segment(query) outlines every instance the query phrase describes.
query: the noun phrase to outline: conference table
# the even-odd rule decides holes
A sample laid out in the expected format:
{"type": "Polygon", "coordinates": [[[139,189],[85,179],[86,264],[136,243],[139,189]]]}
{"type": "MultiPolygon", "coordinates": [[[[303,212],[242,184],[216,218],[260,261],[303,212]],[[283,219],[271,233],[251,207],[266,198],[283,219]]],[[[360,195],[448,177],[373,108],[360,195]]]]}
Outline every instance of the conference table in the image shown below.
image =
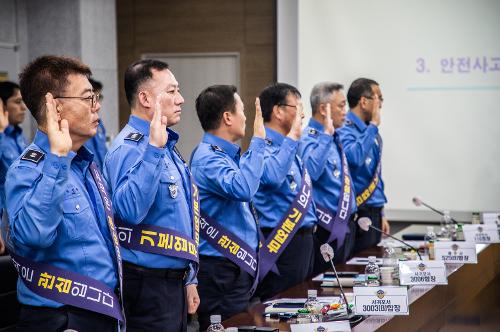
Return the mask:
{"type": "MultiPolygon", "coordinates": [[[[367,316],[359,323],[351,328],[355,332],[378,331],[455,331],[485,331],[500,331],[500,244],[476,244],[476,250],[478,254],[478,264],[447,264],[448,285],[413,286],[409,288],[409,316],[367,316]]],[[[223,322],[224,327],[253,326],[279,328],[279,331],[291,331],[288,321],[267,318],[263,316],[265,305],[259,302],[251,305],[247,311],[234,316],[223,322]]],[[[287,298],[306,298],[308,289],[317,289],[319,297],[340,295],[339,289],[335,287],[320,287],[321,281],[315,281],[311,278],[277,295],[272,299],[287,298]]],[[[426,225],[419,224],[410,226],[395,234],[400,239],[404,233],[426,233],[426,225]]],[[[337,271],[343,271],[364,272],[364,266],[357,265],[337,264],[337,271]]],[[[382,257],[383,247],[376,247],[363,251],[355,256],[366,257],[372,255],[382,257]]],[[[352,288],[343,287],[346,293],[352,292],[352,288]]]]}

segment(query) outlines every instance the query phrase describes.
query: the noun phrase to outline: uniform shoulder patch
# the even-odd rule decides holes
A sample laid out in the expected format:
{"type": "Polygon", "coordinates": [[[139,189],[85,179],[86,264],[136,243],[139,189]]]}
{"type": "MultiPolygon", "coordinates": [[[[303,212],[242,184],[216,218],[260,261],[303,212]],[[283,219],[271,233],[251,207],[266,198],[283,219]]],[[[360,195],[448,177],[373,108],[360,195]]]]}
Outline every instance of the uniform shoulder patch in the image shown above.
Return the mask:
{"type": "Polygon", "coordinates": [[[212,143],[211,148],[213,151],[223,152],[223,150],[217,145],[213,145],[212,143]]]}
{"type": "Polygon", "coordinates": [[[31,161],[32,162],[36,164],[37,164],[44,158],[45,154],[42,152],[36,150],[30,149],[21,157],[21,160],[31,161]]]}
{"type": "Polygon", "coordinates": [[[313,128],[309,128],[308,133],[309,136],[313,137],[317,137],[319,134],[318,130],[317,130],[313,128]]]}
{"type": "Polygon", "coordinates": [[[266,137],[265,142],[267,145],[272,145],[272,141],[273,142],[271,139],[267,138],[266,137]]]}
{"type": "Polygon", "coordinates": [[[144,136],[143,134],[137,132],[133,132],[129,134],[123,139],[136,142],[140,141],[144,136]]]}

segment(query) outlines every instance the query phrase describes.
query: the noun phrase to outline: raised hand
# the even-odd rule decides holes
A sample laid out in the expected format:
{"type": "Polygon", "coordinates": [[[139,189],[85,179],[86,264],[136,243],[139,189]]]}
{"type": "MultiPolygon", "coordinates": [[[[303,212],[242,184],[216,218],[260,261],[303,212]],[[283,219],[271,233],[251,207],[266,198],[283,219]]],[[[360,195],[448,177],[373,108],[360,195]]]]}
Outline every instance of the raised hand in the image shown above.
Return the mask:
{"type": "Polygon", "coordinates": [[[0,133],[4,132],[5,129],[9,126],[8,113],[6,110],[4,112],[3,102],[0,98],[0,133]]]}
{"type": "Polygon", "coordinates": [[[302,120],[304,116],[303,111],[302,103],[300,101],[297,105],[297,108],[295,117],[292,123],[292,125],[290,131],[287,136],[292,139],[295,140],[299,140],[301,136],[302,126],[302,120]]]}
{"type": "Polygon", "coordinates": [[[161,92],[156,98],[155,108],[154,112],[153,117],[150,124],[150,134],[149,143],[153,146],[157,147],[162,148],[166,145],[168,137],[167,129],[168,120],[165,114],[169,113],[168,108],[174,108],[174,99],[164,92],[161,92]]]}
{"type": "Polygon", "coordinates": [[[254,137],[265,138],[265,128],[260,103],[260,99],[257,97],[255,101],[255,105],[256,113],[255,111],[254,130],[254,137]]]}
{"type": "Polygon", "coordinates": [[[331,135],[333,135],[335,131],[331,114],[331,105],[332,104],[328,103],[326,105],[326,114],[323,123],[324,129],[326,134],[331,135]]]}
{"type": "Polygon", "coordinates": [[[374,108],[372,112],[372,118],[370,122],[376,126],[378,127],[379,126],[381,122],[380,107],[380,102],[377,97],[377,100],[374,100],[375,103],[374,108]]]}
{"type": "Polygon", "coordinates": [[[69,128],[68,121],[65,119],[58,120],[57,108],[58,106],[51,93],[47,93],[45,97],[46,99],[46,109],[47,133],[50,145],[50,152],[58,156],[66,156],[72,148],[72,140],[69,133],[69,128]]]}

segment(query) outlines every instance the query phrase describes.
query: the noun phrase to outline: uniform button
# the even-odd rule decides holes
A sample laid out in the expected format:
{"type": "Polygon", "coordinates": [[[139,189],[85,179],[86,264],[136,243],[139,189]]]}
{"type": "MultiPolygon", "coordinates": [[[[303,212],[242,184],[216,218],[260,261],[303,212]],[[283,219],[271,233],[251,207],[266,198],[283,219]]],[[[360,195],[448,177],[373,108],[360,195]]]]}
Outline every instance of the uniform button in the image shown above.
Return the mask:
{"type": "Polygon", "coordinates": [[[157,158],[161,157],[160,156],[158,153],[154,153],[154,157],[157,158]]]}
{"type": "Polygon", "coordinates": [[[170,176],[170,179],[173,180],[174,180],[174,176],[170,176]]]}
{"type": "Polygon", "coordinates": [[[53,164],[52,162],[52,166],[56,169],[59,169],[59,164],[55,162],[53,164]]]}
{"type": "Polygon", "coordinates": [[[63,170],[66,170],[67,168],[66,164],[65,166],[64,164],[62,167],[63,170]]]}
{"type": "Polygon", "coordinates": [[[77,212],[80,208],[80,206],[78,203],[75,208],[76,208],[77,212]]]}

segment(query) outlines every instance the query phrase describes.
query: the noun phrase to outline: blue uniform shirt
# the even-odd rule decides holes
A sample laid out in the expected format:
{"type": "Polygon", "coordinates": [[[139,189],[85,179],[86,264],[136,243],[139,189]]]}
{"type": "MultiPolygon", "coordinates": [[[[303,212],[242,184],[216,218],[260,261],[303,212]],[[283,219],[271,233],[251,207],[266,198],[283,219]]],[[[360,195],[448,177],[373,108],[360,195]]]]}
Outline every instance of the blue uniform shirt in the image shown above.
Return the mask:
{"type": "Polygon", "coordinates": [[[99,122],[96,135],[90,139],[84,144],[87,149],[94,154],[94,161],[98,167],[101,172],[103,169],[105,156],[107,152],[106,141],[106,131],[101,119],[99,122]]]}
{"type": "MultiPolygon", "coordinates": [[[[193,230],[191,196],[191,183],[188,167],[174,151],[174,147],[179,138],[178,134],[168,128],[168,140],[165,148],[158,148],[149,144],[149,136],[150,122],[131,115],[128,123],[116,137],[105,159],[104,177],[107,181],[112,192],[112,200],[116,217],[125,223],[135,225],[142,223],[173,229],[193,239],[193,230]],[[177,195],[173,198],[169,189],[170,184],[177,187],[177,195]],[[132,133],[138,133],[137,140],[125,139],[132,133]]],[[[122,260],[138,265],[150,268],[161,268],[180,269],[188,267],[189,261],[185,259],[143,252],[122,247],[122,260]]],[[[195,274],[191,273],[188,283],[193,279],[195,274]]]]}
{"type": "MultiPolygon", "coordinates": [[[[325,207],[336,214],[338,205],[343,175],[340,151],[334,141],[333,136],[325,133],[323,125],[313,118],[311,118],[308,127],[305,128],[301,137],[299,152],[304,164],[308,170],[312,180],[314,201],[320,205],[325,207]]],[[[352,213],[356,211],[354,192],[351,193],[354,204],[352,213]]]]}
{"type": "Polygon", "coordinates": [[[26,147],[26,142],[22,134],[22,129],[18,126],[9,125],[4,131],[3,133],[0,133],[0,219],[2,211],[5,205],[5,184],[6,174],[10,166],[19,156],[26,147]]]}
{"type": "MultiPolygon", "coordinates": [[[[356,115],[350,111],[348,112],[346,122],[344,126],[338,130],[348,161],[351,173],[351,176],[355,186],[356,194],[359,194],[368,187],[372,180],[378,164],[380,156],[380,146],[377,140],[378,134],[378,127],[372,124],[367,125],[356,115]]],[[[379,176],[379,181],[374,192],[365,204],[374,207],[383,207],[387,200],[384,191],[384,183],[381,176],[379,176]]]]}
{"type": "MultiPolygon", "coordinates": [[[[45,133],[38,131],[33,143],[27,148],[44,153],[43,159],[37,163],[19,158],[13,163],[8,172],[6,184],[6,194],[9,218],[9,244],[17,254],[32,260],[72,271],[92,278],[104,283],[113,290],[117,285],[117,271],[115,255],[111,237],[106,220],[104,207],[100,195],[89,168],[93,155],[83,146],[77,153],[71,152],[66,157],[59,157],[51,153],[48,138],[45,133]]],[[[17,285],[18,299],[23,304],[37,306],[59,307],[61,304],[33,294],[19,278],[17,285]]]]}
{"type": "MultiPolygon", "coordinates": [[[[264,170],[259,189],[254,198],[254,203],[259,217],[260,227],[267,228],[275,228],[281,220],[293,201],[301,186],[301,180],[303,167],[302,162],[297,155],[298,145],[299,142],[284,136],[266,126],[266,151],[264,157],[264,170]]],[[[314,204],[311,204],[308,212],[303,221],[301,227],[313,227],[316,223],[315,209],[314,204]]]]}
{"type": "MultiPolygon", "coordinates": [[[[201,208],[206,214],[214,219],[225,228],[236,235],[253,249],[257,250],[258,240],[257,225],[249,205],[259,186],[264,167],[265,140],[261,138],[253,138],[247,152],[240,159],[240,149],[237,145],[206,132],[192,157],[191,167],[195,180],[199,188],[201,208]]],[[[224,256],[214,248],[202,237],[200,243],[200,254],[211,256],[224,256]]]]}

